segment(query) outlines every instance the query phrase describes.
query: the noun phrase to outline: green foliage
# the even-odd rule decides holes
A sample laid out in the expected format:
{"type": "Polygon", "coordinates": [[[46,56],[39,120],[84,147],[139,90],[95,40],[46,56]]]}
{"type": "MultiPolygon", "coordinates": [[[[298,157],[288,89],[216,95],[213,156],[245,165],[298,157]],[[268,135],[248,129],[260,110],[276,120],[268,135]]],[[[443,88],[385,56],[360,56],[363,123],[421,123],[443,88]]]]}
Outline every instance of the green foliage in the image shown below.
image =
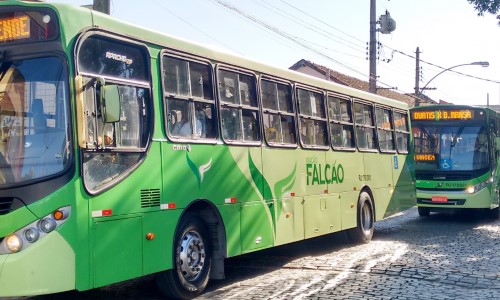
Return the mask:
{"type": "Polygon", "coordinates": [[[496,14],[500,9],[500,0],[466,0],[470,3],[474,5],[474,7],[480,16],[487,12],[492,14],[496,14]]]}

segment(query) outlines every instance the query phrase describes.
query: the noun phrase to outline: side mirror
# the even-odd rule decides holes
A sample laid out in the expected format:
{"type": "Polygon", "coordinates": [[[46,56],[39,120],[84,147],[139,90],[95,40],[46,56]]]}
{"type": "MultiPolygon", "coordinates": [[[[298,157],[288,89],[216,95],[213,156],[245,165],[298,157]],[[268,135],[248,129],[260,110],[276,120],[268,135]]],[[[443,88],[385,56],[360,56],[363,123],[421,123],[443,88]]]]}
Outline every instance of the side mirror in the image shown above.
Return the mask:
{"type": "Polygon", "coordinates": [[[121,112],[120,103],[120,95],[118,85],[102,85],[100,91],[100,99],[102,116],[105,123],[112,123],[120,121],[120,110],[121,112]]]}
{"type": "Polygon", "coordinates": [[[498,151],[500,151],[500,137],[496,137],[495,139],[496,149],[498,151]]]}

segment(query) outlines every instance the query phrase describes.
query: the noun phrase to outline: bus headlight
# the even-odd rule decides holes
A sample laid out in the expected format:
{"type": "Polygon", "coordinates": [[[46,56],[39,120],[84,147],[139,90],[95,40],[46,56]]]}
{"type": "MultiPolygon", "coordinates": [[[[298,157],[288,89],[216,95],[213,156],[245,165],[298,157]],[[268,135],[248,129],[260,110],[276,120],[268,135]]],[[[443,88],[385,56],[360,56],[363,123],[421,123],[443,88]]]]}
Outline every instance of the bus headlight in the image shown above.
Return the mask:
{"type": "Polygon", "coordinates": [[[34,221],[8,235],[2,240],[0,240],[0,255],[5,254],[17,253],[26,249],[52,232],[62,225],[70,218],[71,212],[71,206],[65,206],[67,207],[62,207],[47,215],[40,219],[34,221]]]}
{"type": "Polygon", "coordinates": [[[48,233],[52,231],[56,228],[57,224],[55,220],[50,218],[45,218],[40,221],[39,226],[40,230],[46,233],[48,233]]]}
{"type": "Polygon", "coordinates": [[[465,190],[466,193],[471,194],[475,193],[483,189],[489,185],[487,184],[489,184],[493,182],[493,177],[491,177],[487,179],[487,180],[477,184],[476,185],[467,187],[465,190]]]}
{"type": "Polygon", "coordinates": [[[40,233],[37,228],[31,227],[24,231],[24,236],[26,240],[30,243],[36,242],[38,239],[40,235],[40,233]]]}
{"type": "Polygon", "coordinates": [[[12,235],[7,236],[5,240],[5,243],[6,247],[10,252],[14,253],[18,252],[22,249],[23,243],[22,239],[19,236],[15,234],[10,234],[12,235]]]}

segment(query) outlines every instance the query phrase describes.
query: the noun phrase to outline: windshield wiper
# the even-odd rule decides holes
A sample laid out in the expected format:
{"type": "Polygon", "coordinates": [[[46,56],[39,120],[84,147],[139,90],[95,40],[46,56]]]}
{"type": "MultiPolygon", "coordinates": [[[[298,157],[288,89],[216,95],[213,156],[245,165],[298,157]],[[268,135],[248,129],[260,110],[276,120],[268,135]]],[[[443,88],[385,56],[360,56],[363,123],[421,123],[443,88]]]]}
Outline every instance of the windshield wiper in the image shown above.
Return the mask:
{"type": "Polygon", "coordinates": [[[457,133],[453,136],[452,141],[450,147],[454,147],[456,144],[458,139],[463,131],[465,126],[463,124],[459,129],[457,133]]]}

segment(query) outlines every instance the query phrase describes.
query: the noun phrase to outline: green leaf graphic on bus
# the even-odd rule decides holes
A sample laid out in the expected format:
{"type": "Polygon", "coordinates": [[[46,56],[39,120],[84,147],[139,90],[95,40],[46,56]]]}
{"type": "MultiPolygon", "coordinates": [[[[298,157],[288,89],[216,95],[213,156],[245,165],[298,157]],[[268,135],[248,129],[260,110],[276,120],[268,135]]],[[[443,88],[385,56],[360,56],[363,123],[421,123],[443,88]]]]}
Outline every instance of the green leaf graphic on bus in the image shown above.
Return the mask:
{"type": "Polygon", "coordinates": [[[291,173],[285,178],[279,181],[275,184],[275,189],[274,187],[275,195],[276,199],[277,199],[281,200],[283,195],[287,192],[291,191],[292,188],[295,182],[296,162],[291,173]]]}
{"type": "Polygon", "coordinates": [[[255,165],[251,157],[250,152],[248,152],[249,166],[251,174],[252,179],[257,187],[264,200],[269,200],[272,199],[272,194],[271,189],[269,185],[263,176],[255,165]],[[266,198],[267,195],[267,199],[266,198]]]}
{"type": "Polygon", "coordinates": [[[201,184],[203,181],[205,173],[211,168],[212,160],[211,158],[207,163],[202,165],[198,168],[195,163],[189,158],[188,152],[186,152],[186,156],[187,162],[190,168],[194,174],[197,179],[199,188],[201,188],[201,184]]]}

